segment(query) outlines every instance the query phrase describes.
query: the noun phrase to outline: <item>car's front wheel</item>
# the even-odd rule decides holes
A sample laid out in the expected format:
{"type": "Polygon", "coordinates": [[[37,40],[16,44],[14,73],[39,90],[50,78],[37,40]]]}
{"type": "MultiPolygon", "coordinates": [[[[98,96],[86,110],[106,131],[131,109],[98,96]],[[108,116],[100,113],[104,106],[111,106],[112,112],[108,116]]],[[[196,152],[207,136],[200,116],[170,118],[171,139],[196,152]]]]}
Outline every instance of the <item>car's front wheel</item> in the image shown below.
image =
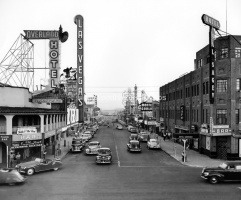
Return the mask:
{"type": "Polygon", "coordinates": [[[216,176],[212,176],[209,178],[209,182],[213,184],[217,184],[219,182],[219,178],[216,176]]]}
{"type": "Polygon", "coordinates": [[[31,176],[32,175],[34,174],[34,170],[35,169],[31,168],[27,170],[27,175],[31,176]]]}

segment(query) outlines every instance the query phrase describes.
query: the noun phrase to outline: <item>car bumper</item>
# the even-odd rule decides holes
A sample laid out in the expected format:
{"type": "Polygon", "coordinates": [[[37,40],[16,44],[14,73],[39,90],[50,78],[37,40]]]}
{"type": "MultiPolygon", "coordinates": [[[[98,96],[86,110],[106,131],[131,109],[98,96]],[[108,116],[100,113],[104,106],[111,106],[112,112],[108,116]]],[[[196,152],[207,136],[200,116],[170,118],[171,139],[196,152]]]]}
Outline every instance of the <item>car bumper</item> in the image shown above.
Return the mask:
{"type": "Polygon", "coordinates": [[[106,163],[111,163],[111,160],[96,160],[96,163],[100,164],[103,163],[103,164],[106,163]]]}
{"type": "Polygon", "coordinates": [[[154,149],[161,149],[161,147],[157,147],[149,146],[149,148],[154,149]]]}
{"type": "Polygon", "coordinates": [[[130,151],[136,152],[140,152],[142,150],[140,149],[130,149],[130,151]]]}
{"type": "Polygon", "coordinates": [[[201,179],[202,178],[206,180],[210,177],[208,177],[203,175],[201,175],[201,179]]]}

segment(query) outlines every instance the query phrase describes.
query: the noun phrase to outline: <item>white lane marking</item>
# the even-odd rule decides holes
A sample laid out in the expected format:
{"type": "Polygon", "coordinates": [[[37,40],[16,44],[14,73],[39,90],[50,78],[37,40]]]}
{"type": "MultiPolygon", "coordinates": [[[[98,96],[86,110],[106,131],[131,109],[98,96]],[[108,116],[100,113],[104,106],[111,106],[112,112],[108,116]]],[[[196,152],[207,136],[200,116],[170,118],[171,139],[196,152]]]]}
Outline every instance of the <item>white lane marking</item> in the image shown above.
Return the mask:
{"type": "Polygon", "coordinates": [[[118,167],[120,167],[120,161],[119,157],[118,150],[115,139],[114,132],[113,130],[112,132],[113,136],[116,150],[117,157],[118,163],[118,167]]]}

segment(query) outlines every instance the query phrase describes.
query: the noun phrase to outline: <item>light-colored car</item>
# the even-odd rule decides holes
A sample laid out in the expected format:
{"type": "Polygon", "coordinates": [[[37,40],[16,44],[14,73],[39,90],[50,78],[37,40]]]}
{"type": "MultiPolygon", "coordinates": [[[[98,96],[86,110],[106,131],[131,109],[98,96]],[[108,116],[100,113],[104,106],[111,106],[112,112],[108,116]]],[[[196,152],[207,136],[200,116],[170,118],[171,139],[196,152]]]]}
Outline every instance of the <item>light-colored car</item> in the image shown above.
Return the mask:
{"type": "Polygon", "coordinates": [[[26,182],[27,178],[22,175],[15,169],[10,168],[6,168],[4,169],[0,169],[0,184],[4,184],[13,185],[22,183],[26,182]]]}
{"type": "Polygon", "coordinates": [[[155,139],[150,139],[147,143],[147,148],[150,149],[161,149],[161,145],[159,141],[155,139]]]}
{"type": "Polygon", "coordinates": [[[102,148],[101,147],[100,142],[96,141],[91,141],[93,142],[90,142],[87,146],[85,150],[85,152],[87,155],[92,154],[98,154],[98,149],[102,148]]]}
{"type": "Polygon", "coordinates": [[[139,141],[143,142],[147,142],[148,140],[149,133],[147,132],[142,131],[138,134],[139,140],[139,141]]]}
{"type": "Polygon", "coordinates": [[[121,125],[117,125],[116,129],[121,130],[123,130],[123,127],[121,125]]]}
{"type": "Polygon", "coordinates": [[[82,136],[80,137],[87,137],[89,141],[92,137],[92,135],[90,131],[86,131],[80,135],[82,136]]]}
{"type": "Polygon", "coordinates": [[[127,128],[128,132],[129,131],[131,130],[129,129],[134,127],[132,125],[128,125],[127,128]]]}

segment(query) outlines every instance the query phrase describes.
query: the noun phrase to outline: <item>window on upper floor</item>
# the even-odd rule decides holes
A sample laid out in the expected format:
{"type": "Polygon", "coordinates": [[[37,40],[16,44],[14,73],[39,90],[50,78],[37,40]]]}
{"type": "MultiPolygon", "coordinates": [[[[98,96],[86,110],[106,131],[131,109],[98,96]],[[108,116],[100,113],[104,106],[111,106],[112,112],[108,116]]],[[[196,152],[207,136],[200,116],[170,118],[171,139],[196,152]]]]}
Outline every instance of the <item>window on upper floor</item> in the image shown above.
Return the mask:
{"type": "Polygon", "coordinates": [[[236,47],[235,50],[235,58],[240,58],[241,56],[241,47],[236,47]]]}
{"type": "Polygon", "coordinates": [[[216,112],[216,124],[219,125],[223,125],[227,124],[227,110],[225,109],[217,109],[216,112]]]}
{"type": "Polygon", "coordinates": [[[217,92],[227,92],[227,80],[217,80],[217,92]]]}
{"type": "Polygon", "coordinates": [[[208,84],[208,80],[206,83],[206,94],[208,94],[209,93],[208,88],[209,90],[208,84]]]}
{"type": "Polygon", "coordinates": [[[237,109],[236,108],[235,113],[236,124],[239,124],[239,109],[237,109]]]}
{"type": "Polygon", "coordinates": [[[221,50],[221,59],[228,58],[228,48],[224,48],[222,49],[221,50]]]}

